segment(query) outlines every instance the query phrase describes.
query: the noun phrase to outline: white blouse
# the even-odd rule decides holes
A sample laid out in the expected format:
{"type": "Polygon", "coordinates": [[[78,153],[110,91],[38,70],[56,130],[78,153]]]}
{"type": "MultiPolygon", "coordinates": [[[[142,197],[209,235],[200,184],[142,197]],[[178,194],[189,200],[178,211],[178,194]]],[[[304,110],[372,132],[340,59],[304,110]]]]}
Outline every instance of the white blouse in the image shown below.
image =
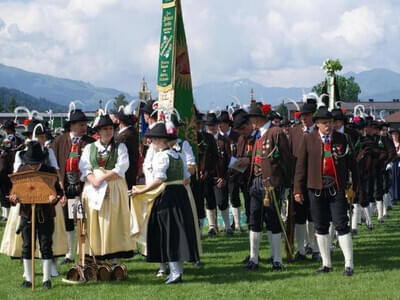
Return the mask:
{"type": "Polygon", "coordinates": [[[175,149],[182,154],[186,163],[186,165],[196,165],[196,163],[193,151],[191,146],[187,140],[184,140],[183,143],[182,142],[179,138],[175,146],[175,149]],[[182,148],[181,150],[180,148],[180,144],[182,144],[182,148]]]}
{"type": "MultiPolygon", "coordinates": [[[[125,174],[129,167],[129,160],[127,148],[125,144],[120,143],[118,147],[118,154],[117,161],[114,168],[111,171],[117,174],[120,178],[125,178],[125,174]]],[[[83,150],[79,164],[79,168],[81,172],[81,181],[85,181],[85,180],[88,175],[93,173],[93,168],[90,161],[90,150],[91,144],[87,144],[83,150]]],[[[96,147],[98,152],[111,151],[111,145],[108,145],[107,149],[101,144],[99,140],[93,143],[96,147]]]]}
{"type": "Polygon", "coordinates": [[[169,156],[171,156],[175,159],[181,158],[183,162],[184,174],[184,179],[188,179],[191,176],[189,172],[187,167],[186,162],[182,154],[170,149],[164,151],[156,152],[152,161],[152,167],[153,171],[152,176],[155,180],[155,178],[159,178],[165,180],[167,179],[167,171],[169,167],[169,164],[170,160],[169,156]]]}
{"type": "Polygon", "coordinates": [[[154,149],[152,144],[150,144],[147,150],[145,158],[143,164],[143,171],[145,178],[145,183],[148,184],[154,180],[153,176],[152,163],[155,153],[154,149]]]}

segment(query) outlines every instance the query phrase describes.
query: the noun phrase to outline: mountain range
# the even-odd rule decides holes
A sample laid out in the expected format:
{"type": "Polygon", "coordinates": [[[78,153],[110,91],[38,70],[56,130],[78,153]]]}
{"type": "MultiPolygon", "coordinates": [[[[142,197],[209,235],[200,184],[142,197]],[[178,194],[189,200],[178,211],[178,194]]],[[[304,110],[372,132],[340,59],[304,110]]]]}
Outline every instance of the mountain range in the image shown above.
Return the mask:
{"type": "MultiPolygon", "coordinates": [[[[30,72],[20,69],[0,64],[0,87],[18,90],[39,99],[47,107],[53,103],[63,107],[67,106],[70,101],[78,99],[85,103],[84,109],[89,110],[97,108],[100,100],[106,101],[115,97],[120,94],[124,94],[129,99],[134,98],[126,92],[111,88],[97,87],[90,83],[30,72]]],[[[311,87],[297,88],[267,87],[246,78],[227,82],[211,82],[194,87],[193,91],[196,104],[201,110],[207,110],[213,107],[224,107],[234,102],[249,103],[251,88],[257,101],[267,101],[271,104],[276,105],[288,98],[300,100],[304,92],[310,92],[311,87]]],[[[395,98],[400,98],[400,74],[387,69],[373,69],[358,73],[350,72],[342,75],[346,77],[353,76],[361,89],[360,99],[365,100],[372,98],[376,101],[390,101],[395,98]]],[[[153,88],[152,94],[157,95],[153,88]]]]}

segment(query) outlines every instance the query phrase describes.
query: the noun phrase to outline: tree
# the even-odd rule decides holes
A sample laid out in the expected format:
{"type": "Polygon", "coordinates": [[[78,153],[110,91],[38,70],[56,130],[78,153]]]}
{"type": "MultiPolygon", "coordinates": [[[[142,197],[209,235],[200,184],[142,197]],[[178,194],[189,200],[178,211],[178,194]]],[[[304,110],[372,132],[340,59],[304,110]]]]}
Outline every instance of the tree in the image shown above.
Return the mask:
{"type": "Polygon", "coordinates": [[[17,107],[17,103],[14,97],[13,96],[8,104],[8,112],[14,112],[15,108],[17,107]]]}
{"type": "Polygon", "coordinates": [[[288,116],[288,110],[285,104],[284,103],[283,101],[278,107],[276,110],[282,117],[287,118],[288,116]]]}
{"type": "Polygon", "coordinates": [[[124,106],[128,104],[127,100],[126,102],[125,100],[125,96],[124,94],[120,94],[113,99],[115,99],[114,104],[116,110],[118,110],[120,106],[124,106]]]}
{"type": "MultiPolygon", "coordinates": [[[[358,96],[361,92],[360,86],[355,81],[354,77],[345,78],[344,76],[336,75],[336,84],[337,84],[340,97],[340,100],[346,102],[357,102],[359,101],[358,96]]],[[[325,82],[326,81],[324,81],[312,87],[312,92],[319,94],[317,95],[321,95],[325,82]]]]}

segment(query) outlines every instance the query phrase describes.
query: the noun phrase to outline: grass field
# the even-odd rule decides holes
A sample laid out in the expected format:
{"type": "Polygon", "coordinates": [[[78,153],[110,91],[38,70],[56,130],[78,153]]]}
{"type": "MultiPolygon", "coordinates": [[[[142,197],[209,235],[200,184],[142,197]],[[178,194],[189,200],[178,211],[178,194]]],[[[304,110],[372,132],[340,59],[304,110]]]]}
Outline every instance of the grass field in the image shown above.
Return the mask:
{"type": "MultiPolygon", "coordinates": [[[[189,264],[185,265],[184,283],[172,286],[165,286],[162,279],[155,278],[157,264],[146,263],[144,258],[139,255],[126,262],[129,270],[129,279],[123,282],[93,283],[77,286],[67,285],[61,282],[61,277],[65,275],[68,267],[60,266],[61,276],[53,280],[53,290],[44,291],[41,286],[41,265],[38,260],[36,271],[37,288],[33,293],[29,290],[23,290],[19,287],[22,281],[23,268],[19,261],[14,261],[4,256],[0,256],[0,299],[159,299],[303,299],[400,299],[400,206],[396,205],[383,225],[375,225],[373,232],[367,232],[363,225],[354,241],[355,273],[353,277],[347,278],[343,276],[343,259],[341,251],[336,248],[333,258],[333,273],[321,275],[314,274],[319,264],[308,261],[294,264],[285,263],[285,270],[281,272],[271,272],[267,259],[269,255],[266,234],[264,234],[260,255],[262,259],[258,270],[250,272],[244,270],[241,262],[248,253],[248,233],[237,234],[232,238],[227,238],[222,232],[215,238],[205,238],[203,243],[204,251],[203,260],[205,267],[197,270],[189,264]]],[[[0,228],[1,236],[5,225],[2,221],[0,228]]]]}

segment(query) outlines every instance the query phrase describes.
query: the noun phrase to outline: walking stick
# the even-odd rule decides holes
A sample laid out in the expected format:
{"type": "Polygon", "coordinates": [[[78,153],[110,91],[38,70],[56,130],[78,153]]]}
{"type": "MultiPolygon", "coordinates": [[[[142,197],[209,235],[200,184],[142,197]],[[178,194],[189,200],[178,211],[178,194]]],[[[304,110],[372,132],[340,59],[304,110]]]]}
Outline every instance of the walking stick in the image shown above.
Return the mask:
{"type": "Polygon", "coordinates": [[[278,218],[282,231],[284,235],[287,247],[290,254],[291,255],[292,255],[293,251],[289,241],[283,221],[280,214],[280,211],[276,196],[274,187],[273,186],[269,186],[268,188],[267,186],[267,190],[271,196],[278,218]]]}
{"type": "Polygon", "coordinates": [[[32,279],[32,291],[34,291],[35,285],[35,239],[36,241],[35,236],[35,208],[36,204],[34,202],[31,206],[31,259],[32,279]]]}

